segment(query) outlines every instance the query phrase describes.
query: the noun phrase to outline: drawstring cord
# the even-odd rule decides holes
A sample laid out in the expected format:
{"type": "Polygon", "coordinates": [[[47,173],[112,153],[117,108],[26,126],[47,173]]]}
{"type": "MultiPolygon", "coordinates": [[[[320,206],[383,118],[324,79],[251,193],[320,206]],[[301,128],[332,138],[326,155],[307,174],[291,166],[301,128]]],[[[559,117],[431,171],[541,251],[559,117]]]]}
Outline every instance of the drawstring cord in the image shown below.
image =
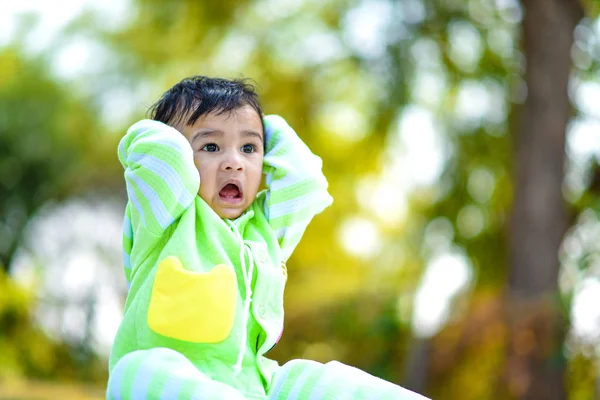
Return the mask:
{"type": "Polygon", "coordinates": [[[248,245],[246,245],[237,227],[231,221],[227,220],[233,230],[240,241],[240,261],[244,279],[245,291],[244,309],[243,316],[243,330],[244,328],[243,336],[238,354],[237,361],[233,368],[236,377],[241,372],[243,359],[244,358],[248,337],[247,330],[250,308],[250,304],[252,300],[252,292],[251,285],[254,267],[254,262],[252,253],[248,245]],[[249,266],[247,271],[245,260],[246,247],[248,249],[249,261],[249,266]]]}

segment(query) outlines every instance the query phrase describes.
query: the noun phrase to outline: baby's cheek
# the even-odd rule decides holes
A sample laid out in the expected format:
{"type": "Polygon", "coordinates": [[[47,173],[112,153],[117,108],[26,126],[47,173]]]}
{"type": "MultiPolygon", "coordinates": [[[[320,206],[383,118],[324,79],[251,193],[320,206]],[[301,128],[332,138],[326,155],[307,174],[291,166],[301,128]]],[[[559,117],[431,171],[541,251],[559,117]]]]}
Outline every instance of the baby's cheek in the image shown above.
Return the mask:
{"type": "Polygon", "coordinates": [[[198,173],[200,177],[200,186],[198,192],[198,194],[202,196],[202,193],[206,191],[206,188],[209,182],[205,173],[204,175],[201,170],[198,167],[198,173]]]}
{"type": "Polygon", "coordinates": [[[199,170],[200,180],[200,185],[198,193],[204,200],[210,203],[209,200],[211,197],[211,192],[213,192],[213,183],[214,179],[211,179],[211,176],[207,173],[205,171],[199,170]]]}
{"type": "Polygon", "coordinates": [[[198,193],[198,194],[203,200],[209,204],[211,204],[211,200],[212,196],[211,195],[211,191],[207,186],[207,185],[202,183],[202,179],[201,182],[200,187],[198,193]]]}
{"type": "Polygon", "coordinates": [[[211,165],[207,163],[202,161],[198,156],[195,156],[194,162],[200,176],[201,184],[204,184],[205,186],[210,185],[210,182],[214,180],[214,172],[211,173],[211,169],[211,165]]]}
{"type": "Polygon", "coordinates": [[[203,162],[202,164],[201,158],[198,152],[197,152],[195,153],[194,154],[194,163],[196,167],[196,168],[199,172],[202,168],[203,162]]]}

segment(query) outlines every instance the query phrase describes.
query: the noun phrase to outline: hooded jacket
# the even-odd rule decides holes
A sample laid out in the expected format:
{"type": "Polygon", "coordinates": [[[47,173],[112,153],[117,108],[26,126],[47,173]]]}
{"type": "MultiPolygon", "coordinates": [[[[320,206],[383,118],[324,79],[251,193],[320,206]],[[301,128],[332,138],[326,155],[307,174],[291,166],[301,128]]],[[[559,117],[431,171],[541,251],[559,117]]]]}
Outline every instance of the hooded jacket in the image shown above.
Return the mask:
{"type": "MultiPolygon", "coordinates": [[[[187,140],[175,129],[158,121],[143,120],[131,126],[119,144],[118,157],[124,168],[128,199],[123,226],[124,271],[129,284],[123,320],[116,335],[109,362],[110,379],[120,383],[109,386],[108,398],[119,398],[135,390],[137,369],[144,361],[115,370],[115,366],[125,356],[139,350],[165,349],[179,353],[209,382],[218,382],[240,392],[245,398],[265,398],[277,363],[263,356],[279,341],[283,328],[283,295],[287,274],[285,263],[298,243],[311,219],[332,203],[320,158],[314,155],[285,121],[279,116],[268,116],[264,118],[266,150],[263,163],[267,189],[259,193],[249,209],[235,220],[221,219],[198,194],[200,178],[193,161],[193,152],[187,140]]],[[[160,389],[161,379],[156,379],[143,390],[151,391],[153,384],[160,389]]]]}

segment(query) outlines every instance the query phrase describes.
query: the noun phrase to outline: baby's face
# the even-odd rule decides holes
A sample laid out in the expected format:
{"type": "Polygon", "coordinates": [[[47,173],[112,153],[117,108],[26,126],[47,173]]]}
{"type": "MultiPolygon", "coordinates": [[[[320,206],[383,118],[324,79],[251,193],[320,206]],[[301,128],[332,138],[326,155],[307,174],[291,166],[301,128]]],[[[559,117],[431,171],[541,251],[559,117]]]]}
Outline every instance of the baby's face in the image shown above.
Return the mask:
{"type": "Polygon", "coordinates": [[[251,204],[255,198],[262,178],[263,150],[264,133],[259,115],[251,106],[246,105],[232,111],[217,115],[211,113],[201,117],[192,126],[186,126],[180,129],[191,145],[194,152],[194,160],[200,175],[200,185],[199,194],[206,203],[222,218],[233,219],[241,215],[251,204]]]}

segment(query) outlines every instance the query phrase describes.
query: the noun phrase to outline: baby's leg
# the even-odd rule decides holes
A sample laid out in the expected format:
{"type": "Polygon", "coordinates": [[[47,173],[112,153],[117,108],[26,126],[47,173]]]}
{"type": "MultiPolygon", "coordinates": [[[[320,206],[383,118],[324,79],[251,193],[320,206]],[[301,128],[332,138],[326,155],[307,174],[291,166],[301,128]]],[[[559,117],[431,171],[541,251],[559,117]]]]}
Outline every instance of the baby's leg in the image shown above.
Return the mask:
{"type": "Polygon", "coordinates": [[[275,375],[269,395],[269,400],[344,400],[348,399],[357,400],[375,399],[380,400],[426,400],[426,398],[420,395],[369,374],[356,368],[348,366],[338,362],[331,362],[324,364],[307,360],[292,360],[281,367],[275,375]]]}
{"type": "Polygon", "coordinates": [[[243,400],[244,398],[237,390],[219,382],[212,380],[198,371],[190,361],[180,353],[168,348],[155,348],[153,349],[135,351],[124,356],[114,367],[109,379],[106,396],[107,400],[152,399],[170,399],[219,400],[223,399],[232,400],[243,400]]]}

